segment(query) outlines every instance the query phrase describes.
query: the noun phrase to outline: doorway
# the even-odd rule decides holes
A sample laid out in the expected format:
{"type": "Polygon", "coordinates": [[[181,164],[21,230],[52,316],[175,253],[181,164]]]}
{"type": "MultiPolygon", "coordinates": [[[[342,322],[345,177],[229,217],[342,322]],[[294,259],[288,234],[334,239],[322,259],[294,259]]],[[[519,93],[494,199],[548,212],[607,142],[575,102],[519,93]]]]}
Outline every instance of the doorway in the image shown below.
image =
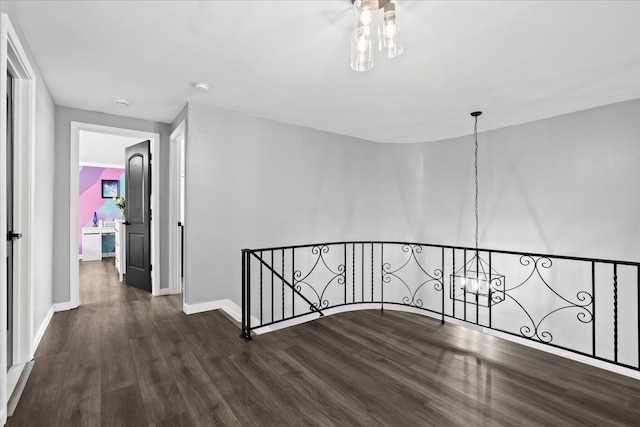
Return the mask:
{"type": "MultiPolygon", "coordinates": [[[[154,214],[151,224],[151,265],[157,267],[151,270],[151,289],[152,295],[159,295],[163,294],[160,288],[159,269],[160,263],[159,259],[160,245],[160,201],[159,176],[162,172],[157,161],[160,151],[159,146],[160,136],[156,133],[77,122],[71,122],[70,167],[70,227],[70,299],[69,306],[64,308],[70,309],[78,307],[80,299],[79,272],[79,232],[83,225],[79,219],[80,196],[79,192],[80,186],[79,176],[80,154],[80,141],[83,134],[98,134],[104,139],[114,138],[126,141],[126,145],[132,145],[137,142],[147,140],[151,141],[150,146],[152,167],[154,171],[151,175],[151,209],[154,214]]],[[[123,160],[121,164],[124,169],[124,145],[122,149],[123,160]]],[[[115,151],[121,148],[114,148],[115,151]]]]}

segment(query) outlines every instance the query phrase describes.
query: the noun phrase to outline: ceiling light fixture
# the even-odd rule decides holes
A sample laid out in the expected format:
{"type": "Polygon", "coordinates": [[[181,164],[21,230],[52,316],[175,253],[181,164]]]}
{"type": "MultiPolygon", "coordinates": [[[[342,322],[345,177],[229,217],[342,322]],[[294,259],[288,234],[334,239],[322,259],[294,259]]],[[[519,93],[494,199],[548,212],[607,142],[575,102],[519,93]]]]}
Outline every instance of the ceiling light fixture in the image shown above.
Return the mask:
{"type": "Polygon", "coordinates": [[[354,28],[351,38],[351,68],[356,71],[367,71],[373,68],[374,64],[373,47],[377,44],[381,56],[385,58],[393,58],[401,54],[405,48],[399,43],[399,28],[397,19],[395,3],[391,0],[352,0],[355,15],[354,28]]]}
{"type": "Polygon", "coordinates": [[[201,92],[208,92],[210,87],[208,83],[204,82],[196,82],[195,84],[194,82],[194,87],[197,89],[201,92]]]}
{"type": "Polygon", "coordinates": [[[474,159],[475,195],[474,209],[475,213],[475,251],[471,259],[467,261],[467,250],[464,250],[463,267],[451,274],[451,293],[453,299],[466,303],[489,307],[504,301],[505,283],[505,276],[500,274],[492,267],[491,252],[489,252],[489,262],[482,259],[479,253],[479,207],[478,150],[478,133],[477,128],[478,118],[483,112],[477,111],[470,114],[474,119],[474,131],[475,153],[474,159]]]}
{"type": "Polygon", "coordinates": [[[122,106],[128,107],[132,104],[126,99],[121,99],[123,98],[114,100],[114,103],[119,105],[122,106]]]}

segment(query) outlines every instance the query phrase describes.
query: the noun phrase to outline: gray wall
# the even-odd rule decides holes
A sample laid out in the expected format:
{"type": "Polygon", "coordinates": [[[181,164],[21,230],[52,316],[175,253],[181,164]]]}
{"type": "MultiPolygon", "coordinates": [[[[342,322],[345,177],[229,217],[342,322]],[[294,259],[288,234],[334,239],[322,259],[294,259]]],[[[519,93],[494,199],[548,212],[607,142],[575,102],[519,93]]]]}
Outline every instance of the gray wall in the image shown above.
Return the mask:
{"type": "MultiPolygon", "coordinates": [[[[188,110],[186,249],[186,303],[192,304],[227,298],[240,302],[240,249],[341,240],[401,240],[472,246],[474,230],[473,203],[473,136],[441,141],[408,145],[373,144],[369,142],[191,103],[188,110]]],[[[639,228],[640,200],[637,196],[640,171],[636,166],[640,160],[640,100],[634,100],[480,134],[480,243],[482,247],[640,261],[639,228]]],[[[469,116],[470,131],[474,124],[469,116]]]]}
{"type": "Polygon", "coordinates": [[[32,233],[34,240],[32,255],[36,265],[32,279],[34,288],[33,298],[34,308],[33,319],[34,333],[39,329],[53,303],[52,297],[53,249],[54,218],[51,214],[51,207],[54,202],[55,190],[53,182],[54,172],[54,104],[20,24],[13,12],[12,5],[5,2],[0,2],[0,11],[8,15],[14,27],[31,64],[35,70],[37,82],[36,91],[36,139],[34,157],[36,172],[34,186],[35,191],[33,208],[34,220],[32,233]]]}
{"type": "Polygon", "coordinates": [[[56,166],[55,175],[56,195],[53,213],[56,225],[54,235],[54,262],[56,266],[54,274],[53,299],[55,303],[70,301],[69,276],[69,239],[70,235],[68,219],[68,212],[70,200],[69,188],[70,164],[70,123],[73,121],[156,133],[160,133],[160,156],[155,161],[160,161],[160,199],[161,215],[153,215],[160,218],[160,241],[161,245],[160,258],[160,276],[161,288],[168,288],[168,251],[168,217],[163,213],[168,211],[168,197],[164,196],[168,194],[169,182],[168,172],[169,158],[169,124],[160,123],[119,116],[64,107],[56,106],[55,113],[55,158],[56,166]]]}

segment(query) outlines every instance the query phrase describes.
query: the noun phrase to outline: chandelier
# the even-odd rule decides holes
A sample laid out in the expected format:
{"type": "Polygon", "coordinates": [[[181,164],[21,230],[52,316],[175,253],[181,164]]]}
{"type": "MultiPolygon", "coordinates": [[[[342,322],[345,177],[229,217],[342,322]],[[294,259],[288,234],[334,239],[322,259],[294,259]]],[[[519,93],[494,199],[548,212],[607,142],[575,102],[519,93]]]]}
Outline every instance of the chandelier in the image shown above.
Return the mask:
{"type": "Polygon", "coordinates": [[[478,133],[477,129],[478,117],[483,113],[478,111],[470,113],[474,120],[474,131],[475,153],[474,159],[475,195],[475,248],[474,255],[468,260],[465,249],[463,265],[460,269],[451,274],[451,297],[456,300],[467,303],[489,307],[504,301],[505,283],[505,276],[500,274],[491,266],[491,257],[488,262],[480,257],[478,248],[479,236],[478,192],[479,187],[478,172],[478,133]]]}
{"type": "Polygon", "coordinates": [[[404,48],[399,42],[399,29],[394,0],[352,0],[355,14],[354,27],[351,39],[351,68],[356,71],[368,71],[374,67],[374,45],[378,48],[381,56],[385,58],[393,58],[401,54],[404,48]]]}

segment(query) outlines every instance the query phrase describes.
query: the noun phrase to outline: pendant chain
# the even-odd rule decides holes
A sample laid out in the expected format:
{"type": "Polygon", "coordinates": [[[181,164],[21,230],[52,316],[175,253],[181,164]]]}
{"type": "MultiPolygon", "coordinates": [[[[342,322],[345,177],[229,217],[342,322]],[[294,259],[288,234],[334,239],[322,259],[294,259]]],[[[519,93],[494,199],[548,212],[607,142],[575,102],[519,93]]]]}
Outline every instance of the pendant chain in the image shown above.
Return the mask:
{"type": "Polygon", "coordinates": [[[475,157],[474,161],[475,171],[475,247],[477,252],[478,247],[479,235],[479,224],[478,201],[478,191],[479,193],[478,184],[478,139],[477,124],[478,118],[476,115],[475,120],[474,128],[475,150],[475,157]]]}

